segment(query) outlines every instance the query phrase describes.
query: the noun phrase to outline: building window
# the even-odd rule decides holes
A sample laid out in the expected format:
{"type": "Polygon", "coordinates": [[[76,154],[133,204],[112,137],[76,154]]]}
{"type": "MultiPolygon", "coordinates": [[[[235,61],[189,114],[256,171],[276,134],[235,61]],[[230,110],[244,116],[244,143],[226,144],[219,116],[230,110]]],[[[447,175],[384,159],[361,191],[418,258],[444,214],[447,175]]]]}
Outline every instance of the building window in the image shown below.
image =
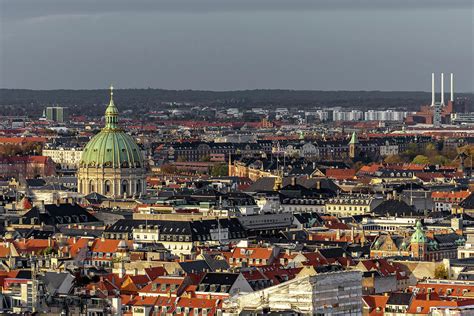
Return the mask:
{"type": "Polygon", "coordinates": [[[105,192],[106,194],[110,194],[111,192],[111,182],[108,180],[106,180],[105,183],[105,192]]]}
{"type": "Polygon", "coordinates": [[[122,194],[126,194],[127,196],[128,192],[128,181],[124,180],[122,183],[122,194]]]}
{"type": "Polygon", "coordinates": [[[136,193],[140,193],[141,191],[141,180],[137,180],[136,187],[136,193]]]}

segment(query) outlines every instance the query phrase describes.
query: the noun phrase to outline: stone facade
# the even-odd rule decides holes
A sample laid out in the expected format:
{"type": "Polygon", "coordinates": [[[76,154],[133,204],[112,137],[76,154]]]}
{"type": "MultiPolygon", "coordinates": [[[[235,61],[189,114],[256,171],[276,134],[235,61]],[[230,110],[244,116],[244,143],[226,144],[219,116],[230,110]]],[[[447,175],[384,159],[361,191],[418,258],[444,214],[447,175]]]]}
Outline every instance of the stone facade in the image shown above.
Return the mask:
{"type": "Polygon", "coordinates": [[[137,196],[146,192],[146,183],[145,174],[143,169],[122,169],[98,167],[86,167],[84,168],[80,168],[78,175],[78,191],[85,195],[95,192],[110,197],[124,197],[137,196]]]}

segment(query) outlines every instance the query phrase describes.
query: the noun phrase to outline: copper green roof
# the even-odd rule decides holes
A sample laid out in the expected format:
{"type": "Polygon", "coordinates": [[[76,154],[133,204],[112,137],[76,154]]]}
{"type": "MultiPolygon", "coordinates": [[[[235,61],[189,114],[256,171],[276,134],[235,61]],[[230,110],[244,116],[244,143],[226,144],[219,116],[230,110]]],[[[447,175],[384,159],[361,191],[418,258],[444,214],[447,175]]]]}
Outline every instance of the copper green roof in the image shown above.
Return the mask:
{"type": "Polygon", "coordinates": [[[355,132],[353,132],[349,144],[358,144],[359,142],[357,136],[355,132]]]}
{"type": "Polygon", "coordinates": [[[111,97],[110,102],[105,112],[105,126],[102,131],[93,137],[84,148],[81,159],[81,166],[97,167],[124,168],[139,168],[143,167],[143,159],[140,149],[133,139],[120,128],[118,122],[118,110],[113,101],[113,92],[111,92],[111,97]]]}
{"type": "Polygon", "coordinates": [[[416,229],[412,236],[411,237],[411,243],[427,243],[428,241],[428,240],[423,231],[421,222],[419,221],[417,221],[416,225],[416,229]]]}

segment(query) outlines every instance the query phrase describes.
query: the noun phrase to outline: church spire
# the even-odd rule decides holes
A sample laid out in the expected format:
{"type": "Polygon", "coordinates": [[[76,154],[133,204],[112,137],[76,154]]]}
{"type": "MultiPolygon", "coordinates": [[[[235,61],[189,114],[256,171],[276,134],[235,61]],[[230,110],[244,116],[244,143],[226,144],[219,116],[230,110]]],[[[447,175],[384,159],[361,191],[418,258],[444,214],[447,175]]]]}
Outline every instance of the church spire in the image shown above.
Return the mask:
{"type": "Polygon", "coordinates": [[[114,103],[113,98],[113,86],[111,86],[110,89],[110,101],[105,112],[105,119],[106,123],[105,128],[108,129],[117,129],[119,128],[118,123],[118,110],[114,103]]]}
{"type": "Polygon", "coordinates": [[[350,144],[358,144],[359,142],[357,137],[357,133],[356,135],[355,130],[352,134],[351,139],[349,143],[350,144]]]}

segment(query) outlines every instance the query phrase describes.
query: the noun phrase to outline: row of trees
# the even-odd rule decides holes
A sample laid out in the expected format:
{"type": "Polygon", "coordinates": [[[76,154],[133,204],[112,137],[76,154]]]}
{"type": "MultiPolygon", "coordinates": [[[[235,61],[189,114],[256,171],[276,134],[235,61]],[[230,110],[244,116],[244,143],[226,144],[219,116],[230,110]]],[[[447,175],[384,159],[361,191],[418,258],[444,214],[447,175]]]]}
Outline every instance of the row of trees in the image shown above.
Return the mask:
{"type": "Polygon", "coordinates": [[[385,158],[383,162],[390,163],[409,163],[420,164],[443,165],[450,165],[454,163],[454,161],[458,155],[458,153],[465,149],[461,148],[457,149],[459,150],[453,149],[442,148],[441,144],[434,143],[430,143],[423,148],[419,148],[417,144],[410,144],[407,150],[397,155],[391,155],[385,158]]]}
{"type": "Polygon", "coordinates": [[[0,157],[9,157],[18,156],[33,155],[37,155],[41,154],[42,150],[42,146],[40,143],[34,142],[25,142],[27,143],[17,144],[4,144],[0,146],[0,157]]]}

